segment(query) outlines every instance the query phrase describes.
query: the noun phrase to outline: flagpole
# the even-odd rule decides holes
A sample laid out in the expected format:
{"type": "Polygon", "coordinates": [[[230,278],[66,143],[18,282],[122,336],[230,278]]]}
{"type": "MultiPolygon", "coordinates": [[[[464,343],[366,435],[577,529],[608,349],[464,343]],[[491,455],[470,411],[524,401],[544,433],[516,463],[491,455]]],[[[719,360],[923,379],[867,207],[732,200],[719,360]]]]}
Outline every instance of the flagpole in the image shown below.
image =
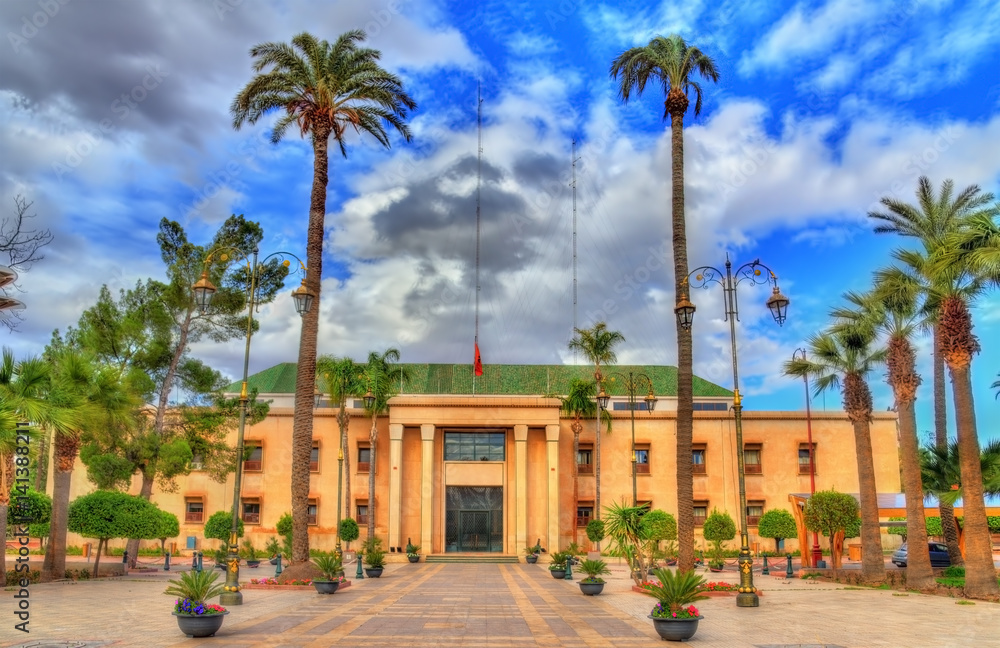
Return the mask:
{"type": "Polygon", "coordinates": [[[475,277],[476,281],[475,304],[475,330],[474,334],[475,350],[475,357],[472,386],[472,394],[476,395],[476,377],[481,371],[481,362],[478,344],[480,286],[480,247],[481,225],[481,166],[483,149],[482,142],[482,117],[481,108],[482,104],[481,89],[481,84],[477,83],[477,130],[478,136],[477,169],[476,223],[476,260],[475,277]]]}

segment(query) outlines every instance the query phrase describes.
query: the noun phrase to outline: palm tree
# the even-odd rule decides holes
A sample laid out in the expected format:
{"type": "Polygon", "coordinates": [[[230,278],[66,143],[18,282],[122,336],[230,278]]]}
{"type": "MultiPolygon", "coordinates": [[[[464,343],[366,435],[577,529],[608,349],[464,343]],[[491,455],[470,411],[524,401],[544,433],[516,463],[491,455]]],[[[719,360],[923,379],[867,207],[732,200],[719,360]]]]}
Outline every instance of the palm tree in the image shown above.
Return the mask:
{"type": "MultiPolygon", "coordinates": [[[[29,358],[16,362],[12,350],[5,347],[0,362],[0,538],[6,538],[8,510],[13,492],[22,493],[26,490],[26,482],[17,482],[16,458],[28,456],[19,453],[20,448],[33,449],[31,445],[40,436],[34,428],[17,427],[19,422],[26,421],[39,423],[57,418],[62,413],[40,398],[49,379],[49,369],[47,364],[39,358],[29,358]],[[20,443],[18,437],[28,436],[28,444],[20,443]]],[[[0,551],[0,587],[6,586],[6,574],[5,551],[0,551]]]]}
{"type": "Polygon", "coordinates": [[[340,521],[343,501],[351,502],[350,478],[344,482],[343,473],[350,475],[350,457],[347,431],[350,418],[346,410],[347,397],[363,394],[358,378],[364,368],[349,358],[338,358],[328,355],[317,358],[317,373],[326,390],[331,402],[338,404],[339,410],[337,418],[339,430],[339,450],[344,462],[338,466],[338,489],[342,484],[344,489],[343,495],[338,499],[338,525],[340,521]]]}
{"type": "MultiPolygon", "coordinates": [[[[589,329],[574,328],[575,337],[568,344],[569,350],[579,350],[594,366],[595,388],[601,389],[603,385],[602,365],[613,365],[618,361],[614,348],[626,340],[619,331],[613,331],[608,329],[605,321],[598,321],[589,329]]],[[[596,429],[595,462],[595,519],[600,519],[601,514],[600,501],[601,471],[601,447],[600,420],[598,420],[596,429]]],[[[600,543],[597,543],[597,550],[600,551],[600,543]]]]}
{"type": "MultiPolygon", "coordinates": [[[[996,398],[1000,399],[1000,380],[998,380],[991,384],[991,388],[998,389],[997,393],[995,397],[996,398]]],[[[1000,374],[997,375],[1000,376],[1000,374]]]]}
{"type": "MultiPolygon", "coordinates": [[[[952,442],[943,450],[936,445],[920,448],[921,475],[924,489],[933,494],[941,501],[948,501],[952,503],[965,496],[961,480],[961,467],[957,442],[952,442]]],[[[983,485],[984,493],[990,495],[1000,495],[1000,440],[995,439],[985,445],[980,454],[980,465],[983,476],[983,485]]]]}
{"type": "Polygon", "coordinates": [[[907,521],[907,535],[910,551],[906,569],[907,586],[919,590],[936,587],[928,549],[915,410],[916,393],[922,380],[916,371],[915,353],[911,340],[916,327],[917,307],[916,294],[896,291],[876,284],[875,290],[867,294],[849,292],[845,296],[851,306],[834,309],[832,316],[842,320],[842,327],[864,327],[867,335],[873,337],[881,331],[887,336],[887,381],[892,389],[898,414],[903,486],[906,497],[907,521]]]}
{"type": "Polygon", "coordinates": [[[53,447],[54,459],[52,505],[49,539],[42,569],[42,580],[61,578],[65,575],[66,538],[71,477],[80,446],[91,433],[100,429],[115,426],[134,426],[138,424],[142,399],[119,369],[108,365],[98,366],[87,353],[68,347],[62,347],[49,352],[49,359],[52,364],[52,378],[46,399],[56,407],[75,414],[75,425],[55,428],[53,447]]]}
{"type": "MultiPolygon", "coordinates": [[[[968,295],[956,289],[948,291],[941,302],[939,325],[941,329],[942,351],[951,378],[956,415],[956,431],[964,493],[963,497],[966,577],[965,594],[971,598],[996,598],[1000,595],[992,555],[992,545],[986,513],[982,473],[971,376],[971,361],[981,348],[974,333],[968,295]]],[[[1000,216],[1000,205],[994,205],[969,216],[965,220],[966,226],[950,233],[941,247],[935,250],[930,267],[935,274],[956,283],[955,277],[970,276],[979,281],[1000,286],[1000,228],[994,220],[1000,216]]],[[[992,193],[984,195],[992,201],[992,193]]]]}
{"type": "MultiPolygon", "coordinates": [[[[577,458],[579,454],[579,436],[583,429],[581,418],[596,417],[598,408],[595,398],[597,394],[596,382],[574,378],[570,383],[567,396],[560,399],[563,411],[574,417],[571,426],[574,435],[573,452],[574,462],[573,485],[573,502],[579,502],[579,467],[577,458]]],[[[574,523],[574,542],[578,541],[578,528],[574,523]]],[[[610,417],[606,416],[605,420],[610,432],[610,417]]]]}
{"type": "MultiPolygon", "coordinates": [[[[717,83],[719,75],[713,60],[694,46],[688,45],[681,36],[675,34],[666,38],[659,36],[652,39],[647,46],[628,49],[613,60],[609,73],[614,80],[620,78],[619,95],[624,103],[629,102],[633,92],[640,96],[650,81],[664,89],[665,95],[663,119],[671,117],[672,177],[672,240],[674,260],[675,304],[686,296],[687,259],[684,187],[683,118],[689,106],[689,93],[693,91],[695,98],[694,115],[700,114],[702,106],[702,89],[694,77],[699,76],[717,83]]],[[[689,570],[694,568],[693,482],[691,467],[693,422],[692,331],[677,326],[678,369],[677,406],[677,476],[679,569],[689,570]]]]}
{"type": "Polygon", "coordinates": [[[349,132],[368,133],[387,149],[391,146],[385,125],[392,127],[407,141],[412,137],[404,119],[417,105],[403,89],[401,80],[379,66],[380,52],[359,46],[366,36],[360,29],[343,33],[333,44],[304,32],[294,37],[290,44],[271,42],[259,44],[251,49],[255,75],[233,100],[230,110],[236,130],[247,124],[253,124],[272,112],[283,111],[272,129],[271,142],[278,143],[292,124],[296,124],[302,136],[310,135],[314,157],[314,166],[307,234],[307,288],[315,296],[316,304],[304,317],[300,340],[295,397],[292,447],[292,471],[293,563],[309,564],[308,519],[309,464],[312,439],[312,402],[315,385],[322,251],[329,163],[328,147],[331,136],[345,158],[347,154],[345,143],[349,132]]]}
{"type": "MultiPolygon", "coordinates": [[[[954,181],[946,180],[942,183],[940,193],[936,196],[930,181],[925,175],[918,178],[917,204],[913,205],[890,197],[883,197],[880,202],[886,211],[869,211],[869,217],[881,223],[874,228],[876,234],[894,234],[919,240],[924,251],[900,250],[892,252],[895,259],[903,264],[903,269],[896,271],[896,284],[909,282],[919,287],[924,295],[924,314],[930,319],[933,336],[933,380],[935,439],[938,447],[947,448],[948,442],[945,367],[943,344],[939,319],[941,302],[949,292],[958,290],[968,298],[980,292],[982,284],[975,278],[959,273],[952,275],[933,272],[929,258],[944,246],[948,236],[965,227],[969,218],[986,210],[993,196],[982,194],[979,186],[971,185],[954,196],[954,181]]],[[[942,526],[952,565],[964,564],[958,541],[958,533],[953,510],[949,504],[941,503],[942,526]]],[[[889,277],[882,277],[878,282],[886,284],[889,277]]]]}
{"type": "Polygon", "coordinates": [[[389,348],[382,353],[370,352],[362,372],[360,380],[366,385],[365,402],[365,412],[371,417],[370,448],[369,492],[367,538],[375,538],[375,489],[377,430],[377,417],[387,413],[389,408],[388,401],[400,391],[402,385],[410,380],[410,371],[408,367],[398,365],[400,354],[399,349],[389,348]]]}
{"type": "Polygon", "coordinates": [[[859,497],[862,522],[862,577],[868,583],[878,583],[885,580],[885,569],[880,534],[876,485],[870,431],[870,420],[873,408],[871,392],[865,379],[875,367],[885,362],[887,353],[885,349],[872,350],[874,336],[862,327],[839,326],[835,329],[812,336],[808,341],[809,360],[798,358],[785,362],[784,374],[801,378],[805,374],[819,377],[815,382],[815,394],[842,386],[844,407],[854,431],[858,469],[859,497]]]}

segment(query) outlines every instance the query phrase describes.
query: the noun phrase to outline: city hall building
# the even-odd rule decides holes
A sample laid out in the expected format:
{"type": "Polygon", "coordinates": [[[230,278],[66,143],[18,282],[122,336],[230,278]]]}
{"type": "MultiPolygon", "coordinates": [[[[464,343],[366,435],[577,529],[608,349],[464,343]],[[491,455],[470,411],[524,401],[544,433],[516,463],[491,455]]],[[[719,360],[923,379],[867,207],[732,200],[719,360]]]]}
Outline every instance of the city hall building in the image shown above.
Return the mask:
{"type": "MultiPolygon", "coordinates": [[[[575,454],[572,416],[562,411],[559,395],[565,395],[572,378],[593,379],[593,367],[578,365],[491,365],[477,378],[469,365],[408,364],[411,378],[389,402],[389,414],[378,418],[375,448],[370,441],[371,418],[365,415],[361,397],[346,401],[350,417],[343,486],[338,489],[338,405],[321,396],[315,402],[308,515],[311,549],[334,548],[339,492],[343,516],[357,519],[364,539],[369,515],[374,517],[376,534],[392,552],[402,552],[409,541],[421,546],[421,553],[478,552],[517,554],[538,541],[551,552],[575,541],[588,548],[584,527],[597,513],[596,472],[601,476],[600,505],[635,499],[676,515],[676,368],[661,366],[614,366],[605,370],[605,388],[610,396],[611,431],[601,430],[600,463],[597,454],[597,420],[585,418],[575,454]],[[630,373],[648,375],[656,400],[651,412],[644,401],[646,388],[634,396],[634,410],[621,386],[630,373]],[[375,472],[375,497],[369,497],[369,476],[375,472]]],[[[749,541],[773,550],[773,541],[757,537],[756,520],[769,508],[793,509],[791,495],[810,493],[810,473],[813,468],[816,488],[858,493],[853,427],[843,411],[783,412],[755,411],[753,398],[744,398],[742,449],[736,446],[732,391],[695,377],[692,461],[696,526],[715,508],[739,520],[737,451],[744,452],[749,541]],[[816,464],[810,466],[810,429],[816,464]]],[[[249,386],[271,403],[267,419],[246,429],[244,443],[255,448],[244,463],[240,509],[247,532],[259,549],[275,534],[277,519],[290,510],[291,446],[296,365],[285,362],[249,377],[249,386]]],[[[219,484],[200,469],[197,456],[190,475],[179,477],[176,493],[154,488],[153,501],[180,518],[178,549],[215,549],[216,541],[204,542],[202,525],[213,512],[232,510],[234,479],[219,484]]],[[[878,493],[900,493],[896,413],[875,411],[870,424],[878,493]]],[[[80,464],[74,474],[72,499],[93,490],[80,464]]],[[[86,541],[70,533],[69,545],[86,541]]],[[[788,550],[799,548],[795,539],[785,542],[788,550]]]]}

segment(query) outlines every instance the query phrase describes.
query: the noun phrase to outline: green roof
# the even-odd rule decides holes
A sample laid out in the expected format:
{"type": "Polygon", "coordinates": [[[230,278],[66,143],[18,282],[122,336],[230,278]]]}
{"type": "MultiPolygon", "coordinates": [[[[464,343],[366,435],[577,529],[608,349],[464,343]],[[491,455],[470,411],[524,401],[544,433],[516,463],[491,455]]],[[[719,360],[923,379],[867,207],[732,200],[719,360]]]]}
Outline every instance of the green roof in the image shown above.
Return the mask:
{"type": "MultiPolygon", "coordinates": [[[[411,379],[402,389],[401,394],[454,395],[531,395],[566,394],[572,378],[593,379],[593,367],[586,365],[484,365],[482,376],[476,378],[473,392],[473,367],[469,364],[419,364],[401,363],[410,371],[411,379]]],[[[669,366],[617,365],[603,369],[608,392],[612,395],[622,395],[622,391],[609,381],[613,374],[644,373],[652,379],[654,394],[667,397],[676,396],[677,368],[669,366]]],[[[248,377],[248,386],[263,394],[294,393],[297,363],[282,363],[248,377]]],[[[732,391],[695,376],[693,380],[694,397],[732,397],[732,391]]],[[[241,385],[237,381],[226,390],[237,393],[241,385]]]]}

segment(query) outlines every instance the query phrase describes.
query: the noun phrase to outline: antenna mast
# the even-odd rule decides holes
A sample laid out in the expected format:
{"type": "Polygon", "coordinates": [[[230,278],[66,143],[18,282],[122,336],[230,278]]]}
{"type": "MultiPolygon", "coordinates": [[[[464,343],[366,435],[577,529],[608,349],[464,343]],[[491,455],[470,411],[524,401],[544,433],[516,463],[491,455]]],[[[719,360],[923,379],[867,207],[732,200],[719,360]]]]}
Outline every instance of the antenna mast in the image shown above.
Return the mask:
{"type": "MultiPolygon", "coordinates": [[[[573,223],[572,252],[573,278],[573,332],[574,336],[578,327],[577,310],[577,229],[576,163],[580,158],[576,158],[576,140],[574,137],[572,144],[571,164],[572,168],[572,201],[573,223]]],[[[574,364],[577,364],[577,351],[574,347],[573,356],[574,364]]]]}
{"type": "MultiPolygon", "coordinates": [[[[477,127],[478,139],[477,162],[477,185],[476,208],[476,260],[475,277],[476,281],[475,304],[475,345],[478,350],[479,306],[481,285],[480,284],[480,246],[481,224],[481,168],[483,148],[482,141],[482,107],[481,85],[477,82],[477,127]]],[[[473,394],[476,394],[476,379],[475,372],[473,372],[473,394]]]]}

